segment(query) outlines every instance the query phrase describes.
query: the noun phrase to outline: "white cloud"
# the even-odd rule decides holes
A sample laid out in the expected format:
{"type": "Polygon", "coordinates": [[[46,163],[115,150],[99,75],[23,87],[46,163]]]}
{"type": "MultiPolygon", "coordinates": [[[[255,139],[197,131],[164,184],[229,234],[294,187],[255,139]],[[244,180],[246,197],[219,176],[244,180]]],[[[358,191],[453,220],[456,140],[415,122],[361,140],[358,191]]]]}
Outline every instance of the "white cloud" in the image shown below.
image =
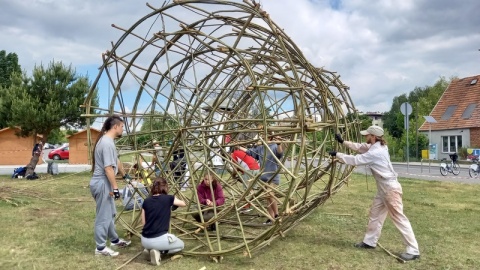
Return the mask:
{"type": "MultiPolygon", "coordinates": [[[[358,0],[331,1],[327,0],[264,0],[260,2],[273,20],[299,47],[309,61],[315,65],[340,74],[343,82],[351,87],[350,94],[356,107],[365,111],[389,111],[393,97],[411,91],[417,86],[431,85],[441,76],[449,77],[454,76],[464,77],[479,74],[480,49],[480,34],[478,30],[480,19],[476,11],[480,9],[480,2],[476,0],[453,1],[447,0],[428,1],[424,0],[395,1],[391,0],[370,1],[358,0]]],[[[23,69],[30,72],[35,64],[46,64],[53,60],[71,64],[75,67],[97,67],[101,65],[101,56],[123,33],[112,27],[111,23],[127,29],[152,10],[141,1],[119,0],[96,1],[92,0],[79,1],[69,0],[62,1],[32,0],[17,1],[0,0],[0,30],[1,50],[17,53],[23,69]]],[[[97,76],[93,69],[89,74],[91,81],[97,76]]],[[[103,90],[101,100],[106,98],[107,91],[103,90]]]]}

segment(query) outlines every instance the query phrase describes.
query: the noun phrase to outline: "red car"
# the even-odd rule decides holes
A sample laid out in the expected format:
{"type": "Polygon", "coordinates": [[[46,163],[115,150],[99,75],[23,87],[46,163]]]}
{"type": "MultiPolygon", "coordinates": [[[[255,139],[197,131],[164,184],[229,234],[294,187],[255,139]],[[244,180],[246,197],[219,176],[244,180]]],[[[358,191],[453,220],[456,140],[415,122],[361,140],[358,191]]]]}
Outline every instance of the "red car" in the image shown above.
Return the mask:
{"type": "Polygon", "coordinates": [[[48,158],[51,159],[58,160],[65,159],[69,159],[69,146],[66,146],[52,150],[48,155],[48,158]]]}

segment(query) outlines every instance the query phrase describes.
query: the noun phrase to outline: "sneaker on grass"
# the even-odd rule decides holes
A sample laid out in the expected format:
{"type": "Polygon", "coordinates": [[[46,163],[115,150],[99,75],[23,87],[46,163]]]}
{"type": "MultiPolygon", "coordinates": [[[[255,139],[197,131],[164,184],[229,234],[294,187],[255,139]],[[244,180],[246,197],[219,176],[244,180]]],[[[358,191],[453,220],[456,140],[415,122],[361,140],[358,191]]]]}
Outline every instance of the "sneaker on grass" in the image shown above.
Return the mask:
{"type": "Polygon", "coordinates": [[[99,255],[108,256],[114,257],[119,255],[119,252],[117,252],[107,247],[105,247],[105,248],[101,250],[95,249],[95,255],[99,255]]]}
{"type": "Polygon", "coordinates": [[[144,249],[142,253],[145,260],[148,260],[146,261],[150,260],[150,250],[148,249],[144,249]]]}
{"type": "Polygon", "coordinates": [[[150,261],[152,265],[156,265],[156,266],[160,265],[161,258],[159,250],[151,249],[150,252],[150,261]]]}
{"type": "Polygon", "coordinates": [[[272,225],[272,220],[268,219],[262,224],[265,225],[272,225]]]}
{"type": "Polygon", "coordinates": [[[247,213],[253,210],[253,208],[251,208],[250,204],[248,204],[243,207],[242,208],[240,211],[240,213],[247,213]]]}
{"type": "Polygon", "coordinates": [[[117,240],[119,241],[117,242],[111,242],[110,247],[119,248],[124,248],[130,245],[131,243],[131,241],[127,241],[121,238],[117,240]]]}

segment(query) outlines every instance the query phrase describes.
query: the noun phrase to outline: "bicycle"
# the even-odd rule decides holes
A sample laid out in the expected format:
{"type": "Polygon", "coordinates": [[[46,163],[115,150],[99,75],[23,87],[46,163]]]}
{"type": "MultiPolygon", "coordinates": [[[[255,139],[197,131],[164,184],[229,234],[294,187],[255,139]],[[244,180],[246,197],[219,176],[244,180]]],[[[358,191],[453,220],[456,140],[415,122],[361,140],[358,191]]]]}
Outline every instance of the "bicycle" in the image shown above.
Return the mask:
{"type": "Polygon", "coordinates": [[[479,158],[478,156],[474,156],[476,157],[472,158],[472,162],[475,162],[475,164],[470,165],[469,174],[471,178],[477,178],[480,173],[480,167],[479,158]]]}
{"type": "Polygon", "coordinates": [[[440,164],[440,173],[444,176],[446,176],[449,172],[455,175],[458,175],[460,172],[460,166],[458,163],[458,155],[455,153],[451,154],[449,154],[450,159],[451,159],[450,163],[446,163],[446,158],[444,158],[440,161],[445,161],[440,164]]]}

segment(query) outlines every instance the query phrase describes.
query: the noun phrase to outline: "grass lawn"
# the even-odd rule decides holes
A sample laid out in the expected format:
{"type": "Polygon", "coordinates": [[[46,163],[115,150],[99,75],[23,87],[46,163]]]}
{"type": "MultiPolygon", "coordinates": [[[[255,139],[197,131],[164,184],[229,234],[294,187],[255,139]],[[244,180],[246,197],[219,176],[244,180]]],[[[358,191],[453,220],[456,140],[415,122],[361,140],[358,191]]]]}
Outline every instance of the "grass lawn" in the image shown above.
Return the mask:
{"type": "MultiPolygon", "coordinates": [[[[353,243],[362,240],[366,225],[369,206],[376,191],[373,178],[369,177],[367,183],[364,175],[354,175],[352,182],[287,234],[285,238],[274,241],[271,245],[253,254],[253,258],[245,257],[241,254],[226,257],[218,264],[204,257],[186,257],[173,261],[164,260],[158,269],[199,269],[204,266],[208,269],[418,269],[480,269],[480,264],[480,210],[479,185],[400,179],[403,186],[405,213],[410,219],[421,250],[421,260],[401,264],[379,248],[372,250],[358,250],[352,247],[353,243]]],[[[38,181],[15,180],[0,175],[0,217],[1,223],[0,269],[116,269],[142,250],[139,238],[133,238],[131,246],[121,251],[121,255],[115,258],[94,257],[93,228],[95,205],[89,191],[89,174],[84,174],[54,176],[57,180],[48,182],[53,176],[45,175],[38,181]]],[[[403,252],[404,248],[399,233],[387,217],[380,243],[392,252],[403,252]]],[[[155,268],[139,257],[121,269],[151,269],[155,268]]],[[[124,230],[119,225],[116,230],[123,236],[124,230]]]]}

